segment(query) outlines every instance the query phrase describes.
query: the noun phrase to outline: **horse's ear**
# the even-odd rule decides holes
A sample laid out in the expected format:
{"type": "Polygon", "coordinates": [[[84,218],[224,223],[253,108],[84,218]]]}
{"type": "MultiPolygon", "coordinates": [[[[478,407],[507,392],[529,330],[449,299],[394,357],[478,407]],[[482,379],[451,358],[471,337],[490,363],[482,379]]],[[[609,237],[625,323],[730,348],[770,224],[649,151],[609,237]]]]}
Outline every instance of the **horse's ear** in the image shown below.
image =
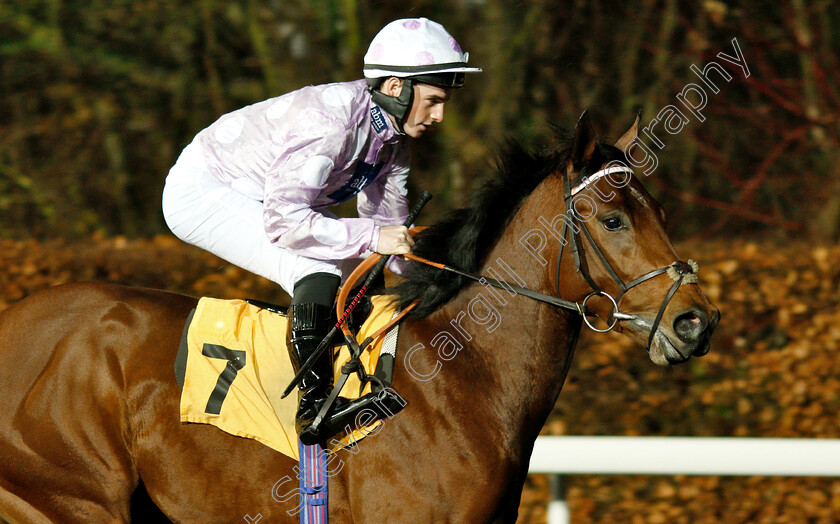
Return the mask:
{"type": "Polygon", "coordinates": [[[573,166],[584,166],[590,159],[594,151],[596,144],[595,130],[592,126],[587,109],[580,117],[576,125],[571,158],[573,166]]]}
{"type": "Polygon", "coordinates": [[[624,152],[628,145],[634,141],[638,136],[639,127],[641,116],[641,109],[637,114],[635,121],[629,130],[615,143],[615,147],[624,152]]]}

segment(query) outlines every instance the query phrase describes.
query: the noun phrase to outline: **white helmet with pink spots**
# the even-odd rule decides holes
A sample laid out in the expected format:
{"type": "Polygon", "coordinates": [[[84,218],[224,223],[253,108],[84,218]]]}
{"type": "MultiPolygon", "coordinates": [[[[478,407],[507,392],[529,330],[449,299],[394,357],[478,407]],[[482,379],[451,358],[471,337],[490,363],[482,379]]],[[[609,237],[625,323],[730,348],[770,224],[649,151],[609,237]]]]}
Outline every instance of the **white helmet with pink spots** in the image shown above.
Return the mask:
{"type": "Polygon", "coordinates": [[[371,84],[378,79],[390,77],[410,78],[417,82],[432,84],[447,88],[457,88],[463,86],[465,73],[478,73],[483,69],[468,66],[469,53],[463,52],[455,39],[439,24],[426,18],[396,20],[388,24],[374,37],[364,58],[364,75],[371,84]]]}

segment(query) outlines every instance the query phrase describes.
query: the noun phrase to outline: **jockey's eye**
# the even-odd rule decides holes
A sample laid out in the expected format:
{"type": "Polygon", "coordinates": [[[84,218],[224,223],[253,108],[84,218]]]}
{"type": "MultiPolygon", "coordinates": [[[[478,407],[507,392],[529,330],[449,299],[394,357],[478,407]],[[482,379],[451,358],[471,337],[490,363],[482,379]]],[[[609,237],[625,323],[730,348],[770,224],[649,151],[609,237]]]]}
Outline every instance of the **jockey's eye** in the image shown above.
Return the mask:
{"type": "Polygon", "coordinates": [[[616,231],[623,228],[624,225],[622,219],[618,217],[609,217],[602,221],[605,229],[609,231],[616,231]]]}

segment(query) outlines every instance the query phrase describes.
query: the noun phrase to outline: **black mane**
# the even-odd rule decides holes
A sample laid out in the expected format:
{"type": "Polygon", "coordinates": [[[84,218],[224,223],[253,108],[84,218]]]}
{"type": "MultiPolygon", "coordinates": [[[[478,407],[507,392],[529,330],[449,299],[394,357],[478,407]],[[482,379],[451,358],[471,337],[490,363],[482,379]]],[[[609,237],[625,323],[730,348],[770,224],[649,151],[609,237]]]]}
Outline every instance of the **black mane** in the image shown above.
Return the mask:
{"type": "MultiPolygon", "coordinates": [[[[569,159],[573,137],[569,132],[558,130],[561,141],[559,148],[537,152],[529,151],[516,141],[508,142],[499,155],[492,173],[470,197],[471,206],[453,211],[446,217],[417,235],[413,252],[420,257],[474,273],[479,271],[487,256],[522,203],[547,176],[566,165],[569,159]]],[[[405,275],[406,280],[392,290],[401,309],[421,297],[420,302],[412,314],[415,318],[427,316],[451,299],[470,281],[460,275],[413,262],[405,275]]],[[[582,175],[591,174],[607,161],[624,158],[619,150],[609,145],[599,144],[588,164],[579,169],[582,175]]]]}

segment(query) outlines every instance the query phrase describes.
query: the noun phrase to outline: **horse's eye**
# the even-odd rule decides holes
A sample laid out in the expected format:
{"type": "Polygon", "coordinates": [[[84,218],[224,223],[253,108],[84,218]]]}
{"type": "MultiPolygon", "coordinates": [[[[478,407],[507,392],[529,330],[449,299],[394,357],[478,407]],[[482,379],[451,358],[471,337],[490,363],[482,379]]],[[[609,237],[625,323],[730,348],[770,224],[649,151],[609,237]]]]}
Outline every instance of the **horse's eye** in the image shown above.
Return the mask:
{"type": "Polygon", "coordinates": [[[603,221],[604,227],[609,231],[615,231],[621,229],[623,225],[621,218],[617,217],[609,217],[603,221]]]}

